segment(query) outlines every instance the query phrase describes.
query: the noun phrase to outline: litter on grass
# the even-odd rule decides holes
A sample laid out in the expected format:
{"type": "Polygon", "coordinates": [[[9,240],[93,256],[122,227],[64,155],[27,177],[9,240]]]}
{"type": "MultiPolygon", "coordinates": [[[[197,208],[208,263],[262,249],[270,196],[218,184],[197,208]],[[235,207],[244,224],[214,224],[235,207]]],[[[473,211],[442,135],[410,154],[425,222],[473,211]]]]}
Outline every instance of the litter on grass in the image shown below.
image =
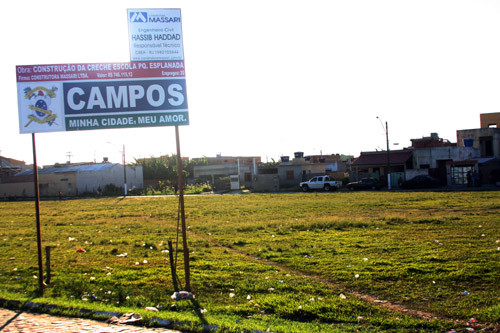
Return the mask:
{"type": "Polygon", "coordinates": [[[174,292],[171,297],[171,299],[176,300],[185,300],[194,299],[195,297],[195,295],[190,292],[185,291],[181,291],[179,292],[174,292]]]}
{"type": "Polygon", "coordinates": [[[114,316],[110,318],[106,321],[106,323],[115,324],[124,324],[137,322],[142,320],[142,318],[140,314],[136,313],[127,313],[118,318],[119,317],[114,316]]]}

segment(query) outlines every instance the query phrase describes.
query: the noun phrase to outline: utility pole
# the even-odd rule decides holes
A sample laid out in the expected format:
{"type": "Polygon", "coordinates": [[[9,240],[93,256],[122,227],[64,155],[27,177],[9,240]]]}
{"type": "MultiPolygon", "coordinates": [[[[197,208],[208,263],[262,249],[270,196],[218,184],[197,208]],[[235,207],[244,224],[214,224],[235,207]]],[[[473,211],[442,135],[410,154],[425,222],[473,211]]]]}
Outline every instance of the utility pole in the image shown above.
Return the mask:
{"type": "Polygon", "coordinates": [[[390,165],[390,153],[389,146],[388,127],[388,123],[386,120],[385,124],[385,128],[380,118],[378,116],[375,118],[379,119],[380,123],[384,130],[386,135],[386,149],[387,155],[386,160],[387,158],[386,165],[386,170],[387,178],[388,190],[391,190],[391,184],[390,165]]]}
{"type": "Polygon", "coordinates": [[[390,156],[389,145],[388,128],[388,124],[386,120],[385,125],[386,135],[387,153],[387,167],[386,165],[387,171],[387,176],[388,186],[388,190],[391,190],[391,184],[390,165],[390,156]]]}
{"type": "Polygon", "coordinates": [[[68,164],[71,164],[71,157],[73,156],[71,151],[70,151],[66,153],[66,155],[68,158],[68,164]]]}

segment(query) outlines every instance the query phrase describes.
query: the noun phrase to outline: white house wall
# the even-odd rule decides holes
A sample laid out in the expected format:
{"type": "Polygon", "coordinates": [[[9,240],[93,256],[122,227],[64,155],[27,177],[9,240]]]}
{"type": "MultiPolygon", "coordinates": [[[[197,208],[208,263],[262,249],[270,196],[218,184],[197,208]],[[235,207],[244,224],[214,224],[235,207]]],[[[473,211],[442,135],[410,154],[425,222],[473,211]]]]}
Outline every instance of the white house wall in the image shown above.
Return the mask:
{"type": "Polygon", "coordinates": [[[441,160],[462,161],[476,158],[480,157],[479,150],[471,147],[435,147],[431,148],[418,148],[414,149],[413,154],[413,158],[414,168],[418,169],[422,165],[428,165],[432,168],[438,168],[437,161],[441,160]]]}
{"type": "MultiPolygon", "coordinates": [[[[117,164],[103,170],[87,171],[83,171],[77,172],[77,186],[79,194],[87,192],[95,193],[100,185],[102,190],[106,185],[111,184],[116,185],[114,186],[123,188],[124,178],[124,171],[122,165],[117,164]]],[[[143,169],[139,166],[134,167],[126,167],[127,189],[138,188],[143,188],[143,169]]]]}
{"type": "Polygon", "coordinates": [[[132,189],[136,188],[141,189],[144,187],[143,176],[143,170],[142,166],[136,166],[134,167],[127,167],[127,186],[129,190],[132,189]]]}
{"type": "Polygon", "coordinates": [[[194,172],[194,178],[198,178],[204,176],[216,176],[220,175],[227,176],[238,173],[238,169],[237,164],[224,164],[222,165],[215,165],[199,166],[195,166],[193,170],[194,172]]]}
{"type": "Polygon", "coordinates": [[[211,176],[213,181],[213,177],[218,176],[226,176],[237,175],[239,170],[239,175],[240,183],[243,184],[245,183],[245,173],[253,173],[254,170],[253,165],[246,165],[240,164],[239,169],[237,164],[224,164],[220,165],[194,166],[194,178],[196,179],[200,177],[207,176],[211,176]]]}

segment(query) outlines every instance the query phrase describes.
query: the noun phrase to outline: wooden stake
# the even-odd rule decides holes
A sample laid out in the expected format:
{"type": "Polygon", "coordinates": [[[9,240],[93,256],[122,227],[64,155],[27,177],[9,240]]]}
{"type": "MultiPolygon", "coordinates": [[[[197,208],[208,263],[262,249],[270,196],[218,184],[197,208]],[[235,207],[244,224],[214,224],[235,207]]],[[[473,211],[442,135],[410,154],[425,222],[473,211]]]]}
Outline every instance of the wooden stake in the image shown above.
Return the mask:
{"type": "Polygon", "coordinates": [[[45,248],[46,256],[46,282],[45,280],[46,285],[50,284],[51,278],[51,268],[50,270],[51,262],[50,264],[51,256],[51,248],[50,246],[46,246],[45,248]]]}

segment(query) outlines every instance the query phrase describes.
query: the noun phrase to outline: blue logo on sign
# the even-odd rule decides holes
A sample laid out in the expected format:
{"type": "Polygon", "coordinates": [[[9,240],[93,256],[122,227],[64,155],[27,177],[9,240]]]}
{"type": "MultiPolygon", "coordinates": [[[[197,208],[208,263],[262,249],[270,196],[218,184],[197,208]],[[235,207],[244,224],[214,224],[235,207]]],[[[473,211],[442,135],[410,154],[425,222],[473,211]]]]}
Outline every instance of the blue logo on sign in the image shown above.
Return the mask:
{"type": "Polygon", "coordinates": [[[130,15],[130,22],[135,23],[146,23],[147,21],[147,12],[131,12],[130,15]]]}

